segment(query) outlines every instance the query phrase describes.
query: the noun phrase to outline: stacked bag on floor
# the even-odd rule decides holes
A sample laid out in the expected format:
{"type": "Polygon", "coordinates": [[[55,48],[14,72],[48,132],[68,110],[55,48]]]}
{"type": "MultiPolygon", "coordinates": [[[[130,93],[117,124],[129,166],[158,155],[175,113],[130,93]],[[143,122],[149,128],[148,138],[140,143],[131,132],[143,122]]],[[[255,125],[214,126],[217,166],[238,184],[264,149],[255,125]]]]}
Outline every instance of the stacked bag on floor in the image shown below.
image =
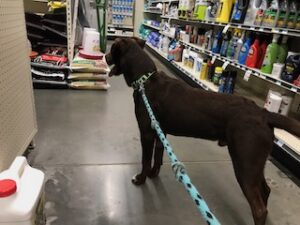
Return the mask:
{"type": "Polygon", "coordinates": [[[107,83],[107,79],[109,70],[106,63],[101,59],[87,59],[82,57],[77,54],[76,55],[71,64],[71,72],[69,76],[68,77],[69,86],[74,89],[79,89],[102,90],[107,90],[111,86],[107,83]]]}
{"type": "Polygon", "coordinates": [[[57,13],[49,13],[42,16],[31,13],[25,13],[26,23],[28,38],[31,45],[32,51],[30,56],[31,60],[33,84],[35,88],[68,88],[67,80],[68,72],[67,45],[66,22],[66,13],[62,10],[57,13]]]}

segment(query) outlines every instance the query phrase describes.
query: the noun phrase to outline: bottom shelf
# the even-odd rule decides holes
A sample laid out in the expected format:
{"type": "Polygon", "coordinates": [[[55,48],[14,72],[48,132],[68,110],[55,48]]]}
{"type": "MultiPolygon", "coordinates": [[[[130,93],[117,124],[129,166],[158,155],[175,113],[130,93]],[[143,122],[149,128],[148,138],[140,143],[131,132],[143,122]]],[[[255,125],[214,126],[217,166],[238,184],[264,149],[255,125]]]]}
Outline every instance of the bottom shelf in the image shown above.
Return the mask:
{"type": "MultiPolygon", "coordinates": [[[[275,137],[274,143],[276,147],[274,148],[273,155],[275,158],[298,177],[300,177],[300,139],[292,135],[284,130],[279,129],[275,129],[274,134],[275,132],[275,137]]],[[[150,44],[146,43],[147,47],[148,47],[158,55],[162,58],[166,60],[163,61],[168,64],[171,68],[181,72],[185,76],[183,80],[188,80],[191,85],[191,82],[193,86],[197,86],[208,91],[218,92],[218,87],[212,83],[208,81],[204,80],[200,80],[194,73],[192,69],[183,66],[182,62],[169,61],[166,55],[150,44]]]]}

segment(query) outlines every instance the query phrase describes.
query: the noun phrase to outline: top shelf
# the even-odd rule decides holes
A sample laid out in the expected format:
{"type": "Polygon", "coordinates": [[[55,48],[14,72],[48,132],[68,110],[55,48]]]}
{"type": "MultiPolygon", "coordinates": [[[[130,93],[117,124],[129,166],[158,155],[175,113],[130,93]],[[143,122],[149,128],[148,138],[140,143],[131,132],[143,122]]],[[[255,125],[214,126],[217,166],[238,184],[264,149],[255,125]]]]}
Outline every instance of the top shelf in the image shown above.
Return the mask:
{"type": "Polygon", "coordinates": [[[283,28],[275,28],[259,26],[250,26],[242,24],[232,23],[222,23],[211,21],[190,20],[181,19],[172,17],[165,16],[161,16],[161,18],[166,19],[178,21],[178,22],[187,24],[196,25],[208,25],[224,27],[233,28],[237,28],[245,30],[248,30],[256,32],[269,33],[278,34],[296,37],[300,37],[300,30],[283,28]]]}

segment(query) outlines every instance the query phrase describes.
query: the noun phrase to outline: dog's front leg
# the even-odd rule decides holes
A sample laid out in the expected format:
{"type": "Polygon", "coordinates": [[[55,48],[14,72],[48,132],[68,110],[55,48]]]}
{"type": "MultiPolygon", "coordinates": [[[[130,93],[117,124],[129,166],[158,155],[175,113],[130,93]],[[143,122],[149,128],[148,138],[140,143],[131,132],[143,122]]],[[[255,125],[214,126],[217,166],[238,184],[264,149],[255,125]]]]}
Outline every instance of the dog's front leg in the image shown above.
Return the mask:
{"type": "Polygon", "coordinates": [[[151,164],[153,152],[153,148],[155,139],[155,136],[152,130],[144,132],[142,131],[141,130],[141,134],[142,154],[142,169],[141,173],[134,176],[132,180],[132,182],[136,185],[140,185],[144,183],[145,183],[147,175],[150,174],[151,168],[151,164]]]}
{"type": "Polygon", "coordinates": [[[148,174],[149,179],[150,178],[154,178],[158,176],[160,171],[161,166],[163,163],[163,155],[164,149],[163,145],[158,137],[157,136],[155,143],[154,163],[153,168],[151,170],[150,174],[148,174]]]}

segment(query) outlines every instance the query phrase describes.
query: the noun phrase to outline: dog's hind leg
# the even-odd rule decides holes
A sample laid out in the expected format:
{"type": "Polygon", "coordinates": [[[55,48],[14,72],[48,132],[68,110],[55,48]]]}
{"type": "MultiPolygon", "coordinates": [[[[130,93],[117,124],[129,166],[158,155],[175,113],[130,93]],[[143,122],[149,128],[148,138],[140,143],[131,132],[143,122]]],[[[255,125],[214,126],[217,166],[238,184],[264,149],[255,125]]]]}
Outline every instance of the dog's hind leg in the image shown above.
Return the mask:
{"type": "MultiPolygon", "coordinates": [[[[268,190],[265,185],[264,180],[264,167],[268,156],[272,149],[272,135],[269,135],[266,131],[264,127],[260,127],[254,132],[250,127],[248,130],[238,134],[236,132],[234,137],[232,137],[228,144],[229,150],[232,160],[236,177],[241,188],[250,205],[255,224],[256,225],[265,225],[266,220],[267,216],[267,211],[266,204],[268,197],[268,190]],[[261,132],[258,130],[261,129],[261,132]]],[[[245,126],[243,129],[246,130],[245,126]]]]}
{"type": "Polygon", "coordinates": [[[150,174],[151,170],[151,165],[153,153],[153,149],[155,140],[155,135],[152,131],[148,132],[145,132],[141,131],[141,135],[142,153],[142,169],[141,173],[134,176],[132,180],[132,182],[136,185],[140,185],[144,183],[145,183],[147,175],[150,174]]]}
{"type": "Polygon", "coordinates": [[[161,166],[163,163],[163,157],[164,149],[163,145],[158,137],[157,136],[155,143],[154,163],[150,173],[148,175],[149,178],[154,178],[158,176],[160,171],[161,166]]]}
{"type": "Polygon", "coordinates": [[[271,190],[266,181],[266,180],[264,176],[262,182],[261,186],[261,190],[264,202],[267,207],[268,200],[271,190]]]}

